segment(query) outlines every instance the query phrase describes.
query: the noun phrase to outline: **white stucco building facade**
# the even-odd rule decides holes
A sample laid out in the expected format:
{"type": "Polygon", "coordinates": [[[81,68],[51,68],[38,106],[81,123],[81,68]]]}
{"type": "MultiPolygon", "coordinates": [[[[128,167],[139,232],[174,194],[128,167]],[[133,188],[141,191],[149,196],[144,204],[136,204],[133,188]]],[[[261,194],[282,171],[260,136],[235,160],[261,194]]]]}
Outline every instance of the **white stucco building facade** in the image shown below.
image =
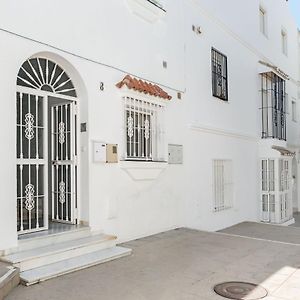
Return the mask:
{"type": "Polygon", "coordinates": [[[261,221],[279,223],[292,222],[292,209],[299,210],[298,185],[300,140],[299,121],[299,33],[295,22],[290,14],[287,2],[282,0],[221,1],[217,0],[185,0],[161,1],[161,6],[146,0],[91,1],[87,4],[74,1],[72,5],[55,0],[37,5],[37,1],[2,1],[0,16],[0,34],[1,48],[0,67],[2,113],[0,123],[2,129],[0,155],[1,202],[0,219],[0,250],[16,247],[20,237],[33,231],[46,230],[51,222],[88,225],[92,230],[116,235],[121,242],[180,227],[186,227],[212,231],[221,229],[243,221],[261,221]],[[115,86],[128,76],[142,80],[146,93],[126,85],[115,86]],[[150,83],[162,89],[171,99],[147,93],[150,83]],[[107,148],[108,155],[113,155],[112,162],[106,162],[100,147],[107,148]],[[269,131],[276,121],[276,128],[269,131]],[[63,71],[65,78],[59,77],[63,71]]]}

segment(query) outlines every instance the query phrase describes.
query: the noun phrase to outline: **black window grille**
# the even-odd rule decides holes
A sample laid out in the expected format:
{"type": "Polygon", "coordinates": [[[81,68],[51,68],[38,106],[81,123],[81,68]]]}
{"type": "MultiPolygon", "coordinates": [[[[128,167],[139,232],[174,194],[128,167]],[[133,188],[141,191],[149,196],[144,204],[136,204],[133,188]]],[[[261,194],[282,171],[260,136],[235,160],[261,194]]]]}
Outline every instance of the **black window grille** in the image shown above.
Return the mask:
{"type": "Polygon", "coordinates": [[[217,49],[212,48],[211,52],[212,74],[212,92],[213,96],[220,98],[221,100],[228,101],[228,84],[227,63],[227,57],[223,54],[216,50],[217,49]]]}
{"type": "Polygon", "coordinates": [[[271,72],[261,74],[261,98],[262,104],[261,108],[262,114],[262,138],[273,138],[281,140],[286,140],[286,103],[285,80],[271,72]]]}

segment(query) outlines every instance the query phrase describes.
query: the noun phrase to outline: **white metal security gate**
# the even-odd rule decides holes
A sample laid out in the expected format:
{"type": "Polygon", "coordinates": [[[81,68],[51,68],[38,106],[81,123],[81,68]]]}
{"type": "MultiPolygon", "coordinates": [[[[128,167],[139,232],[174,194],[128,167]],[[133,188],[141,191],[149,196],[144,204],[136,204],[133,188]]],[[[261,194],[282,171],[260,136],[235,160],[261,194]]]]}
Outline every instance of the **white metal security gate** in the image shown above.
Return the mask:
{"type": "Polygon", "coordinates": [[[49,216],[50,211],[50,219],[60,222],[76,223],[77,213],[77,182],[78,178],[77,153],[77,143],[78,137],[76,109],[77,93],[72,81],[68,74],[54,61],[41,57],[34,57],[25,61],[20,68],[17,77],[16,112],[16,124],[17,130],[16,134],[17,198],[17,228],[18,234],[28,233],[47,229],[49,216]]]}
{"type": "Polygon", "coordinates": [[[289,192],[290,186],[289,179],[290,179],[289,172],[290,174],[289,167],[289,160],[287,159],[279,159],[279,181],[280,179],[279,185],[279,189],[280,209],[280,217],[281,221],[285,221],[285,220],[289,219],[289,192]]]}
{"type": "Polygon", "coordinates": [[[45,97],[30,93],[18,92],[16,96],[17,100],[17,175],[17,229],[20,234],[44,229],[48,227],[47,208],[47,167],[47,155],[46,151],[47,147],[47,107],[45,104],[45,97]]]}
{"type": "Polygon", "coordinates": [[[51,106],[51,150],[52,172],[52,181],[51,185],[52,189],[52,220],[55,221],[76,224],[77,212],[77,147],[77,130],[76,103],[68,101],[69,102],[57,105],[51,106]]]}

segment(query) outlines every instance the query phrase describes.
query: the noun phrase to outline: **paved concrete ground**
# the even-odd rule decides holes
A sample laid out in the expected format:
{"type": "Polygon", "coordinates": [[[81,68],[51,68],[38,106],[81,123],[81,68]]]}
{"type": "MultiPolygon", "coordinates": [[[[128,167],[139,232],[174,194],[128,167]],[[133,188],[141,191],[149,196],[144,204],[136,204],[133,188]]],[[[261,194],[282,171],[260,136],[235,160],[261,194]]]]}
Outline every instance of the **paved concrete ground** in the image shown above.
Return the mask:
{"type": "Polygon", "coordinates": [[[295,223],[290,226],[296,227],[300,227],[300,213],[299,212],[295,212],[294,215],[295,223]]]}
{"type": "Polygon", "coordinates": [[[298,227],[286,226],[266,224],[260,223],[248,222],[244,222],[220,231],[220,233],[232,234],[233,235],[242,236],[260,239],[269,240],[300,245],[300,228],[298,227]]]}
{"type": "MultiPolygon", "coordinates": [[[[12,300],[63,300],[67,299],[78,300],[178,300],[220,300],[225,299],[214,294],[213,287],[217,283],[234,280],[251,282],[261,284],[270,290],[270,295],[265,300],[300,300],[300,246],[296,245],[260,240],[217,233],[209,233],[184,229],[180,229],[131,242],[124,245],[133,249],[133,255],[45,282],[31,287],[18,286],[7,299],[12,300]]],[[[268,226],[267,230],[271,229],[271,225],[263,225],[268,226]]],[[[300,237],[300,228],[298,232],[300,237]]]]}

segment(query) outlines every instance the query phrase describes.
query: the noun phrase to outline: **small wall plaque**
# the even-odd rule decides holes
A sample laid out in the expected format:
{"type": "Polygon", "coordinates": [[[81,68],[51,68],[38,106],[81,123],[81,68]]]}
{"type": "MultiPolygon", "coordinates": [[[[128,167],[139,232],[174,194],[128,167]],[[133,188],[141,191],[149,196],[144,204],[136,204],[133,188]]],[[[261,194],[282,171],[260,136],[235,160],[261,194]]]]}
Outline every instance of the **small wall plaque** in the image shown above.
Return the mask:
{"type": "Polygon", "coordinates": [[[169,144],[168,147],[168,163],[171,164],[183,164],[183,145],[169,144]]]}
{"type": "Polygon", "coordinates": [[[80,126],[80,131],[82,132],[86,132],[87,130],[87,123],[81,123],[80,126]]]}

